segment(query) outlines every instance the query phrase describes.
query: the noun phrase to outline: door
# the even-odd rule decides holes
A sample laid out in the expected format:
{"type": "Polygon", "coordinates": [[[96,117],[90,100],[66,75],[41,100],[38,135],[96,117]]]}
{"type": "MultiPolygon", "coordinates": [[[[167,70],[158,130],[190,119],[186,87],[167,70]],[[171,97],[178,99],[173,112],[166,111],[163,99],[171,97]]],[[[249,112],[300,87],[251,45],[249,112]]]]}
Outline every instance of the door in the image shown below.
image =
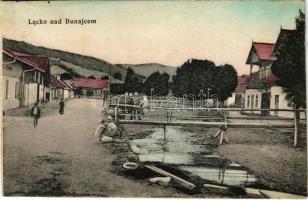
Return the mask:
{"type": "MultiPolygon", "coordinates": [[[[270,107],[270,93],[266,92],[268,93],[264,93],[262,94],[261,103],[261,109],[269,109],[270,107]]],[[[261,112],[262,116],[269,116],[270,112],[268,111],[263,111],[261,112]]]]}
{"type": "Polygon", "coordinates": [[[240,94],[236,94],[235,97],[235,107],[237,108],[241,108],[242,102],[242,95],[240,94]]]}

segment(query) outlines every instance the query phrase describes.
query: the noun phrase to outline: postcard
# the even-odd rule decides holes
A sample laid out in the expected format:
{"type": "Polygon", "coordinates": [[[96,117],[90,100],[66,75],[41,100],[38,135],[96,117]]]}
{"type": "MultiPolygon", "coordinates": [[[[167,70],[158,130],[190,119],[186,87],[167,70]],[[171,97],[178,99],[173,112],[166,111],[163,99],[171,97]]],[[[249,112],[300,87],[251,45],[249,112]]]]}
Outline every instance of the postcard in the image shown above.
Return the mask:
{"type": "Polygon", "coordinates": [[[0,21],[2,45],[1,64],[2,151],[2,195],[6,197],[83,197],[160,198],[307,198],[307,137],[305,35],[305,2],[296,0],[276,1],[267,0],[261,1],[210,1],[40,1],[36,2],[16,1],[4,1],[0,3],[0,21]]]}

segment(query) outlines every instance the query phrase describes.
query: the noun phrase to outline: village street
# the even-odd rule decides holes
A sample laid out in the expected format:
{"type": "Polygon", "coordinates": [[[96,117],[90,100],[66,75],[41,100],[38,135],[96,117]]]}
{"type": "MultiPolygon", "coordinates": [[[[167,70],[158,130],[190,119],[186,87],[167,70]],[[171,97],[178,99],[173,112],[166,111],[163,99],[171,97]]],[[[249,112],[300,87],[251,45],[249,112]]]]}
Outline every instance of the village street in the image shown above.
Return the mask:
{"type": "Polygon", "coordinates": [[[93,138],[93,133],[97,125],[101,118],[101,111],[95,108],[90,100],[75,99],[66,103],[65,112],[62,116],[57,112],[57,109],[47,112],[43,112],[37,128],[33,128],[33,123],[31,117],[4,117],[3,149],[4,153],[4,191],[5,195],[24,195],[28,196],[45,195],[88,196],[111,196],[115,197],[119,196],[128,197],[136,196],[141,197],[160,197],[164,196],[175,197],[185,197],[186,195],[177,191],[171,187],[165,188],[158,186],[154,187],[147,183],[125,178],[114,173],[112,162],[116,155],[110,153],[108,149],[102,144],[97,143],[93,138]]]}

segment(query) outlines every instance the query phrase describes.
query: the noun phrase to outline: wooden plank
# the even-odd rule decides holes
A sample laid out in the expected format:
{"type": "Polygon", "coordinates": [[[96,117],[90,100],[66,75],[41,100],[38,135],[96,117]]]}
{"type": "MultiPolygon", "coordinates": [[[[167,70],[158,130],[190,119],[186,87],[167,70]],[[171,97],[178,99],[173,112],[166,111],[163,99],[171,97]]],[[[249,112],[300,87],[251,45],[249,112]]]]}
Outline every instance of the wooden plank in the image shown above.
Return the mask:
{"type": "Polygon", "coordinates": [[[267,190],[259,190],[262,195],[267,198],[276,199],[306,199],[306,197],[304,196],[297,195],[293,194],[280,192],[267,190]]]}
{"type": "MultiPolygon", "coordinates": [[[[153,121],[133,120],[119,120],[120,125],[121,124],[133,124],[148,125],[152,125],[171,126],[192,125],[198,126],[209,127],[220,127],[226,124],[223,122],[212,122],[192,121],[174,121],[170,122],[164,121],[153,121]]],[[[253,123],[249,122],[245,123],[239,123],[233,122],[235,123],[227,123],[228,128],[229,127],[236,128],[294,128],[293,124],[273,124],[253,123]]]]}
{"type": "Polygon", "coordinates": [[[183,179],[168,172],[154,166],[150,165],[145,165],[143,166],[151,170],[164,176],[170,177],[176,181],[177,182],[186,187],[190,189],[195,189],[196,187],[196,185],[183,179]]]}
{"type": "Polygon", "coordinates": [[[203,187],[207,188],[211,188],[224,190],[228,190],[228,187],[224,186],[209,184],[204,184],[203,187]]]}
{"type": "Polygon", "coordinates": [[[259,189],[249,188],[245,188],[245,191],[248,195],[260,198],[261,197],[265,197],[260,193],[259,189]]]}

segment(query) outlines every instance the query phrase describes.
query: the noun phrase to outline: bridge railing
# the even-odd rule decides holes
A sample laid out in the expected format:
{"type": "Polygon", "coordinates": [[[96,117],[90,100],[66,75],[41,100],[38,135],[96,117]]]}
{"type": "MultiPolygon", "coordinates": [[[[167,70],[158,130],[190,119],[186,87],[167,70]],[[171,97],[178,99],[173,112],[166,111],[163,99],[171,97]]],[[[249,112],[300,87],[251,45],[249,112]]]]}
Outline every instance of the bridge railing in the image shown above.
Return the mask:
{"type": "Polygon", "coordinates": [[[140,113],[136,112],[132,113],[128,113],[126,109],[140,109],[140,106],[136,105],[118,104],[110,104],[110,106],[115,108],[115,116],[117,116],[117,121],[121,124],[135,124],[146,125],[169,126],[181,126],[188,125],[208,127],[219,127],[226,126],[232,128],[272,128],[293,129],[294,135],[293,145],[297,147],[298,141],[298,137],[301,126],[306,126],[306,109],[254,109],[232,108],[188,108],[190,107],[182,108],[177,108],[155,107],[150,108],[144,113],[140,113]],[[287,118],[269,115],[265,116],[253,114],[254,110],[259,112],[266,111],[269,113],[275,111],[275,113],[280,112],[287,112],[294,116],[287,118]]]}

